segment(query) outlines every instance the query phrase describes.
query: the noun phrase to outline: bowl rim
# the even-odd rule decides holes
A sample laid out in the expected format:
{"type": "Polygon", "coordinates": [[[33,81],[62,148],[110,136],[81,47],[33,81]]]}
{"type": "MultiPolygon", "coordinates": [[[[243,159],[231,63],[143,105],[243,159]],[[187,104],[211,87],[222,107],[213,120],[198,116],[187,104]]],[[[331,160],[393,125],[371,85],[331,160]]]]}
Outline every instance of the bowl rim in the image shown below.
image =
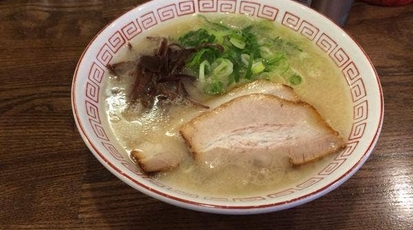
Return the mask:
{"type": "Polygon", "coordinates": [[[81,122],[80,116],[76,102],[76,89],[79,69],[87,53],[92,45],[100,35],[122,17],[126,15],[139,10],[150,5],[157,5],[156,1],[153,0],[137,6],[120,15],[106,25],[93,37],[84,50],[79,59],[73,77],[71,92],[71,101],[74,119],[82,138],[95,157],[101,162],[106,169],[133,188],[147,195],[162,201],[173,205],[198,211],[223,214],[253,214],[284,210],[304,204],[316,199],[332,191],[346,181],[357,172],[370,156],[379,138],[383,124],[384,114],[384,106],[383,93],[378,74],[372,62],[359,43],[341,28],[333,23],[331,20],[312,9],[292,1],[288,4],[297,4],[296,7],[304,7],[313,12],[309,14],[316,14],[320,15],[326,19],[352,42],[364,55],[369,64],[375,78],[378,88],[380,106],[378,106],[379,113],[378,118],[379,122],[375,128],[374,136],[370,141],[367,148],[355,164],[339,177],[335,180],[320,188],[314,191],[287,201],[277,202],[270,202],[258,205],[243,203],[239,205],[234,203],[227,205],[213,204],[206,202],[200,202],[178,197],[153,188],[135,179],[114,164],[94,145],[92,140],[87,134],[86,129],[81,122]]]}

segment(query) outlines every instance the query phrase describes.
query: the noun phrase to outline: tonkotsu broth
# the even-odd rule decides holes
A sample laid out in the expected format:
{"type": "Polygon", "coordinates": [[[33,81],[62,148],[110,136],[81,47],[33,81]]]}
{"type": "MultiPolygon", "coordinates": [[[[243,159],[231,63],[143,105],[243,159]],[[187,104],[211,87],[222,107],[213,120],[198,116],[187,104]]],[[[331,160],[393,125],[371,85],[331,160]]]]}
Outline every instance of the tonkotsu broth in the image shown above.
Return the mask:
{"type": "MultiPolygon", "coordinates": [[[[155,148],[166,146],[168,150],[183,152],[186,158],[177,168],[168,172],[155,174],[155,177],[163,183],[186,191],[204,194],[226,196],[258,194],[267,191],[280,189],[298,181],[303,181],[310,175],[318,171],[328,163],[334,155],[329,156],[315,162],[296,168],[290,166],[286,155],[273,160],[270,169],[256,168],[249,166],[247,161],[243,167],[234,166],[218,171],[200,169],[194,162],[179,132],[179,127],[204,111],[202,108],[182,103],[166,108],[155,108],[149,113],[142,114],[138,105],[135,109],[126,110],[125,92],[129,92],[129,88],[132,83],[132,77],[126,74],[118,77],[110,76],[107,85],[107,112],[111,127],[115,135],[128,153],[133,149],[144,147],[155,148]]],[[[303,51],[300,57],[291,61],[291,65],[303,78],[303,83],[293,88],[302,100],[312,104],[329,124],[345,138],[349,135],[351,123],[351,98],[344,79],[331,60],[307,39],[292,33],[289,29],[277,27],[277,33],[282,37],[298,44],[303,51]]],[[[187,16],[173,22],[169,22],[145,32],[141,39],[132,42],[132,50],[125,46],[121,52],[112,63],[128,60],[135,60],[139,54],[152,54],[159,44],[144,38],[148,36],[163,37],[175,40],[185,32],[197,29],[201,19],[196,16],[187,16]]],[[[226,15],[229,24],[236,26],[239,21],[245,21],[246,16],[240,16],[241,20],[234,16],[226,15]]],[[[275,77],[273,81],[281,81],[275,77]]]]}

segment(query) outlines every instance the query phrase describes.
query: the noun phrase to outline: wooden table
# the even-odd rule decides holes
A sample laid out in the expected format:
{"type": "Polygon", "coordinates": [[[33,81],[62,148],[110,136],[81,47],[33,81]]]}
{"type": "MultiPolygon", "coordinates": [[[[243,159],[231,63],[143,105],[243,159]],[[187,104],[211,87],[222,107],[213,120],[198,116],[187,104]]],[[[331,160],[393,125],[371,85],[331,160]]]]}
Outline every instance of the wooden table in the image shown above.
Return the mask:
{"type": "Polygon", "coordinates": [[[388,8],[355,3],[345,30],[357,40],[371,58],[380,76],[385,98],[385,119],[382,133],[376,148],[366,164],[349,180],[337,189],[323,197],[302,206],[279,212],[248,216],[226,216],[195,212],[172,206],[149,197],[133,189],[115,177],[96,160],[82,140],[75,125],[71,109],[71,86],[74,69],[83,50],[96,33],[112,20],[143,2],[138,0],[85,1],[81,0],[58,1],[1,0],[0,5],[0,229],[68,229],[72,228],[105,229],[334,229],[413,229],[413,23],[413,4],[402,7],[388,8]]]}

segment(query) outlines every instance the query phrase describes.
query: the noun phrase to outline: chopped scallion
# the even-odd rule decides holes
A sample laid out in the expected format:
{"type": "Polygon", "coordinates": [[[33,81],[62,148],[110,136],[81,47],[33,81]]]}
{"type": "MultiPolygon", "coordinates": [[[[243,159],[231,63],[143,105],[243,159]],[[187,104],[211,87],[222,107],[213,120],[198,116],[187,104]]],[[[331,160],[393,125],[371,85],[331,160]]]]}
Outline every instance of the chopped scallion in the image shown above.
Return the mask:
{"type": "Polygon", "coordinates": [[[289,77],[289,82],[290,84],[295,86],[300,84],[302,81],[302,80],[301,76],[297,74],[294,74],[289,77]]]}

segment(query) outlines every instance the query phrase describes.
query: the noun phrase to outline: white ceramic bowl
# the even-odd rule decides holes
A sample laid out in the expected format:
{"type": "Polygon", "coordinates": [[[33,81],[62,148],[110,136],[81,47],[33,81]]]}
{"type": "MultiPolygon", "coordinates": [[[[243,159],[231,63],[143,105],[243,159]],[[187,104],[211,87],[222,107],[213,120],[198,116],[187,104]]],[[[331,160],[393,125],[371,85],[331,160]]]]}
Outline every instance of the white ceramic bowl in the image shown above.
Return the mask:
{"type": "Polygon", "coordinates": [[[198,211],[227,214],[254,214],[281,210],[297,206],[313,200],[331,191],[347,180],[360,168],[370,155],[378,139],[383,119],[383,98],[379,79],[371,62],[359,45],[340,28],[332,22],[312,9],[291,1],[257,0],[259,1],[241,0],[175,0],[167,1],[155,0],[131,10],[111,23],[98,34],[91,42],[81,57],[75,72],[72,87],[72,103],[74,115],[80,133],[86,144],[98,160],[116,176],[134,188],[145,194],[170,204],[198,211]],[[332,59],[346,80],[353,102],[353,122],[346,149],[335,157],[329,164],[314,175],[310,175],[302,182],[280,191],[271,191],[260,196],[230,197],[211,197],[190,193],[179,188],[167,186],[143,174],[129,159],[125,150],[117,142],[110,129],[106,115],[103,94],[108,71],[105,67],[128,42],[141,36],[150,28],[186,15],[211,12],[240,13],[274,21],[305,37],[332,59]]]}

